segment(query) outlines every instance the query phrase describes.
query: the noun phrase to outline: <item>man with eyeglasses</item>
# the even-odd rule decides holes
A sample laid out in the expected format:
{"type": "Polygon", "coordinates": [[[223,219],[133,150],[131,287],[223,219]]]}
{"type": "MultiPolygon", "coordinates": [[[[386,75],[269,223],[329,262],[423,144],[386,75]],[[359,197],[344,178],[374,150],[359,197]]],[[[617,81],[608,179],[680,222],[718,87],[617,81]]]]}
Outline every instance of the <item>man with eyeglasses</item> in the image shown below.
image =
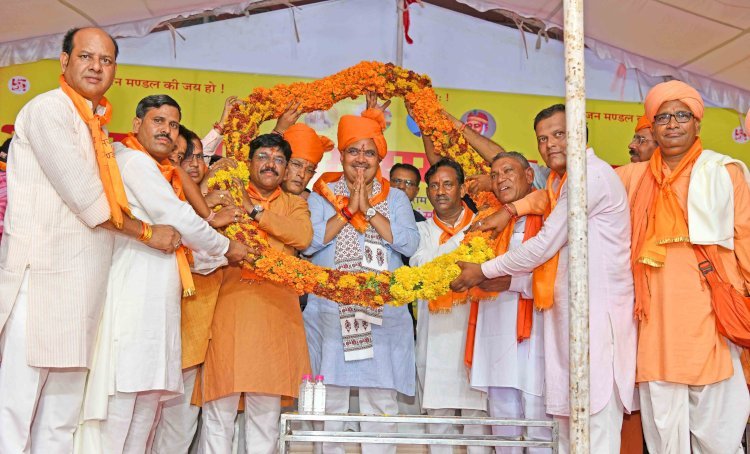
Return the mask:
{"type": "MultiPolygon", "coordinates": [[[[200,367],[204,360],[210,336],[210,329],[223,275],[222,267],[228,262],[220,257],[211,257],[193,250],[192,276],[196,291],[194,295],[183,297],[181,303],[181,341],[184,393],[162,403],[160,411],[160,416],[153,441],[152,450],[153,454],[163,454],[175,452],[187,452],[197,431],[200,407],[191,405],[192,395],[200,367]]],[[[181,159],[181,168],[185,173],[181,180],[185,189],[191,182],[207,191],[203,180],[210,178],[203,156],[202,142],[196,134],[180,124],[177,144],[184,154],[181,159]]],[[[214,190],[204,195],[197,192],[194,200],[187,199],[196,212],[203,217],[214,229],[223,227],[233,222],[244,210],[233,205],[229,191],[214,190]],[[225,205],[215,213],[212,208],[218,205],[225,205]]]]}
{"type": "MultiPolygon", "coordinates": [[[[318,180],[308,201],[312,215],[314,234],[312,244],[304,253],[312,256],[312,263],[339,270],[380,272],[392,270],[402,265],[401,254],[411,256],[417,248],[419,237],[409,200],[401,190],[391,190],[389,182],[381,175],[380,163],[387,153],[387,145],[383,132],[385,128],[384,112],[390,101],[378,106],[376,94],[367,94],[367,108],[360,116],[348,115],[341,117],[338,128],[338,146],[341,151],[342,172],[324,173],[318,180]]],[[[360,412],[367,414],[398,414],[397,391],[412,397],[415,387],[414,344],[411,319],[406,307],[387,306],[374,309],[351,304],[340,304],[311,294],[303,314],[313,371],[324,376],[327,386],[326,413],[348,413],[350,388],[359,387],[360,412]]],[[[396,423],[363,423],[362,430],[368,432],[396,432],[396,423]]],[[[363,453],[396,453],[396,447],[392,445],[364,445],[363,453]]],[[[345,448],[341,444],[323,443],[324,453],[343,453],[345,448]]],[[[334,421],[324,423],[326,430],[343,431],[343,424],[334,421]]]]}
{"type": "MultiPolygon", "coordinates": [[[[311,370],[302,318],[297,295],[292,289],[269,281],[255,279],[253,273],[236,266],[229,266],[224,269],[211,329],[211,335],[202,372],[200,396],[203,400],[203,422],[199,444],[201,452],[231,452],[235,418],[240,398],[244,392],[246,447],[247,453],[270,454],[277,451],[278,424],[282,396],[297,397],[300,377],[311,370]]],[[[307,203],[298,196],[282,191],[281,186],[292,151],[288,143],[279,134],[262,134],[250,143],[249,162],[249,182],[243,193],[243,206],[252,222],[266,235],[270,246],[293,256],[309,245],[313,234],[307,203]]]]}
{"type": "Polygon", "coordinates": [[[657,147],[657,144],[653,137],[651,121],[645,116],[645,115],[640,117],[634,131],[635,133],[631,141],[628,146],[631,163],[642,162],[648,161],[657,147]]]}
{"type": "Polygon", "coordinates": [[[717,325],[716,305],[726,304],[703,279],[700,261],[708,263],[721,280],[745,296],[750,285],[750,191],[747,184],[750,174],[742,162],[704,148],[699,135],[705,107],[701,95],[692,87],[680,81],[671,81],[655,85],[644,100],[646,116],[653,124],[653,134],[658,146],[649,162],[633,164],[617,168],[629,195],[632,220],[632,263],[635,282],[635,314],[639,321],[639,341],[637,369],[644,434],[649,451],[682,454],[692,452],[742,453],[741,442],[750,410],[750,401],[740,362],[740,349],[723,335],[717,325]]]}
{"type": "Polygon", "coordinates": [[[324,153],[333,149],[334,145],[332,141],[326,137],[318,135],[313,129],[304,124],[294,124],[285,130],[283,134],[284,139],[288,141],[292,150],[292,154],[288,164],[282,187],[287,192],[300,196],[316,173],[316,168],[322,159],[324,153]]]}
{"type": "MultiPolygon", "coordinates": [[[[410,164],[400,163],[396,163],[391,168],[389,172],[389,181],[392,187],[402,190],[407,196],[412,203],[419,191],[419,186],[421,182],[421,175],[418,169],[414,166],[410,164]]],[[[419,212],[414,211],[416,222],[422,222],[426,219],[419,212]]]]}

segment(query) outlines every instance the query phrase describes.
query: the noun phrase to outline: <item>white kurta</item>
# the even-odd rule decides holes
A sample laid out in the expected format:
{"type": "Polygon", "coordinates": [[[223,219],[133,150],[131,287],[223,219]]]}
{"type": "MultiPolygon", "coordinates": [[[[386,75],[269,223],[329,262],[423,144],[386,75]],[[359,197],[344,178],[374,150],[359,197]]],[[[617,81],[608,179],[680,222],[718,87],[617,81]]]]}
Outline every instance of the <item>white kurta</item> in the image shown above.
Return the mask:
{"type": "MultiPolygon", "coordinates": [[[[470,304],[455,305],[450,313],[430,313],[427,301],[420,300],[418,313],[416,357],[418,378],[422,393],[422,408],[427,409],[436,409],[453,408],[483,410],[487,409],[487,393],[472,388],[469,382],[468,373],[464,364],[465,346],[470,304]]],[[[442,231],[435,223],[433,219],[428,220],[417,224],[420,235],[420,242],[417,250],[410,260],[410,265],[419,266],[432,260],[457,248],[464,236],[464,232],[458,233],[441,246],[439,242],[442,231]]]]}
{"type": "MultiPolygon", "coordinates": [[[[471,386],[485,390],[489,387],[509,387],[537,396],[542,396],[544,383],[543,328],[543,313],[535,309],[533,313],[531,336],[519,344],[517,340],[517,329],[516,324],[519,297],[532,298],[531,274],[513,276],[509,291],[500,293],[495,299],[480,302],[476,330],[475,344],[471,375],[471,386]]],[[[522,217],[516,222],[509,246],[510,251],[519,246],[523,241],[526,217],[522,217]]]]}
{"type": "MultiPolygon", "coordinates": [[[[92,369],[87,386],[83,419],[105,419],[107,415],[107,399],[117,391],[130,393],[156,390],[165,391],[165,398],[183,391],[181,364],[180,321],[181,286],[175,254],[166,254],[148,247],[139,241],[122,236],[117,236],[104,311],[92,369]]],[[[133,215],[147,223],[171,225],[181,233],[183,243],[191,249],[212,255],[222,255],[228,250],[229,240],[215,231],[197,215],[189,204],[178,199],[171,186],[161,174],[153,160],[144,153],[126,148],[118,143],[114,148],[133,215]]]]}

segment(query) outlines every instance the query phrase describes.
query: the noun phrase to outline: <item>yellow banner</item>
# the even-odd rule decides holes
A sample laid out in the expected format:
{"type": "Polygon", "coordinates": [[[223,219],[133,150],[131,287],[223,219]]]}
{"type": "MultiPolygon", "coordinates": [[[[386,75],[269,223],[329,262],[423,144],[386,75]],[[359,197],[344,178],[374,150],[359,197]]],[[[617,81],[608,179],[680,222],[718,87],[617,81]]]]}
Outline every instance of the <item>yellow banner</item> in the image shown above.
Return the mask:
{"type": "MultiPolygon", "coordinates": [[[[115,138],[130,131],[138,100],[150,94],[169,94],[182,106],[182,124],[203,136],[221,116],[225,99],[232,94],[243,98],[255,87],[310,80],[293,77],[125,65],[118,65],[115,82],[107,94],[115,112],[109,130],[115,138]]],[[[507,150],[519,151],[532,160],[540,160],[533,128],[533,119],[539,110],[565,100],[553,97],[437,88],[438,93],[445,109],[500,144],[507,150]]],[[[633,129],[644,108],[638,103],[595,100],[588,99],[587,104],[587,120],[590,144],[601,158],[616,166],[629,162],[627,146],[634,133],[633,129]]],[[[4,140],[10,132],[17,113],[32,97],[56,87],[60,68],[59,61],[47,60],[35,63],[0,68],[0,124],[5,135],[0,136],[4,140]]],[[[702,124],[701,135],[705,147],[750,163],[750,143],[741,128],[741,117],[731,109],[707,108],[702,124]]],[[[412,163],[424,173],[429,166],[422,150],[422,143],[400,100],[393,100],[386,136],[391,151],[382,166],[386,170],[395,162],[412,163]]],[[[360,113],[366,104],[362,98],[340,102],[330,111],[309,114],[300,119],[336,142],[336,125],[341,115],[360,113]]],[[[326,156],[320,166],[321,171],[335,169],[340,164],[336,151],[326,156]]],[[[423,183],[415,208],[428,211],[423,183]]],[[[261,130],[267,133],[274,125],[269,121],[261,130]]]]}

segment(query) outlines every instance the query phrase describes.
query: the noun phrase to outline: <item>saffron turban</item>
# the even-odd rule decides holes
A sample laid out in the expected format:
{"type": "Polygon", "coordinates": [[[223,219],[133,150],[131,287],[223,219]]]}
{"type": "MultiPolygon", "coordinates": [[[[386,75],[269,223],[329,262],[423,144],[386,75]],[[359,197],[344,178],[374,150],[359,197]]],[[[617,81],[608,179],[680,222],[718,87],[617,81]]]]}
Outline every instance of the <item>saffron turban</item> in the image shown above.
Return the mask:
{"type": "Polygon", "coordinates": [[[324,136],[320,136],[311,128],[304,124],[294,124],[285,131],[284,138],[290,145],[292,150],[292,157],[297,158],[304,159],[316,165],[320,162],[325,152],[333,149],[334,145],[330,139],[324,136]]]}
{"type": "Polygon", "coordinates": [[[686,83],[675,80],[659,83],[652,88],[647,95],[644,102],[646,116],[649,121],[653,121],[654,117],[663,103],[676,100],[682,102],[688,106],[696,118],[701,120],[704,113],[704,103],[702,98],[698,91],[686,83]]]}
{"type": "Polygon", "coordinates": [[[383,112],[378,109],[369,108],[362,112],[361,116],[349,115],[342,116],[339,122],[337,135],[339,150],[343,151],[353,143],[363,139],[372,139],[375,143],[379,157],[382,159],[387,155],[387,144],[383,132],[386,126],[386,122],[383,112]]]}
{"type": "Polygon", "coordinates": [[[653,127],[651,121],[646,117],[648,116],[644,115],[640,117],[639,118],[637,124],[634,131],[637,132],[643,129],[649,128],[653,127]]]}

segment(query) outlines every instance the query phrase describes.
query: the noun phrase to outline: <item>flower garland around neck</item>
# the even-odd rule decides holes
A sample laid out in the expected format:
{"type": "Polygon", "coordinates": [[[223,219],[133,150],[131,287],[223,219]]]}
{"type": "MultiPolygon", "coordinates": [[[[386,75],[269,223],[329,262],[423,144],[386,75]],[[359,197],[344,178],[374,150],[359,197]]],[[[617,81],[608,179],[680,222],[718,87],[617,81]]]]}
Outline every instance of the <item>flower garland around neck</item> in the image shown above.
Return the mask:
{"type": "MultiPolygon", "coordinates": [[[[348,272],[322,267],[272,248],[257,228],[257,224],[245,212],[238,221],[220,230],[229,238],[242,242],[258,251],[254,263],[243,262],[243,267],[251,271],[259,278],[289,287],[299,294],[311,293],[343,304],[357,304],[373,307],[385,305],[400,306],[419,299],[431,300],[448,292],[450,283],[461,273],[456,261],[481,263],[494,257],[494,252],[488,232],[472,232],[466,235],[461,245],[455,250],[419,267],[401,267],[392,272],[348,272]]],[[[219,170],[208,181],[209,189],[230,191],[234,203],[241,207],[243,190],[249,180],[249,173],[245,164],[241,162],[233,168],[219,170]]],[[[478,219],[484,218],[499,208],[499,202],[492,196],[496,203],[478,214],[478,219]]]]}
{"type": "Polygon", "coordinates": [[[363,61],[338,73],[309,83],[299,82],[287,85],[280,84],[270,88],[258,87],[241,103],[234,106],[224,126],[224,139],[228,153],[238,160],[246,160],[249,153],[249,144],[256,135],[261,124],[265,121],[279,117],[291,102],[299,102],[301,110],[306,113],[321,110],[326,111],[338,102],[349,98],[354,99],[368,92],[375,92],[383,99],[402,97],[413,106],[414,119],[423,134],[431,136],[437,153],[457,161],[469,176],[487,171],[487,165],[479,154],[470,149],[462,134],[443,113],[442,107],[428,77],[389,63],[363,61]]]}

